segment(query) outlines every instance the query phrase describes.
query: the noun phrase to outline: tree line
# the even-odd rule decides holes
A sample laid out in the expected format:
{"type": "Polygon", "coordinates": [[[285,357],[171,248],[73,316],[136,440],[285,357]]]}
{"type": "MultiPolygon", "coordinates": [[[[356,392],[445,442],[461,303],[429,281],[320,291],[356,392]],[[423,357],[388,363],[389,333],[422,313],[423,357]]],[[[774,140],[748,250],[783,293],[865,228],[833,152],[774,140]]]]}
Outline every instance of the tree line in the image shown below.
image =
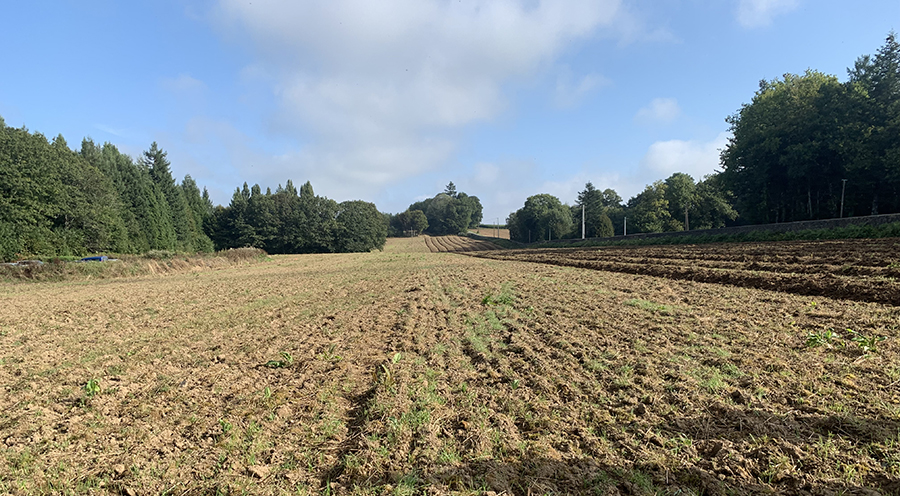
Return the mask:
{"type": "Polygon", "coordinates": [[[254,246],[276,253],[367,251],[384,245],[387,228],[383,217],[371,202],[353,201],[340,203],[314,195],[309,181],[298,192],[289,181],[287,187],[261,195],[259,186],[238,188],[230,205],[214,207],[205,188],[201,191],[189,174],[179,184],[173,177],[167,154],[154,142],[136,161],[110,144],[98,145],[84,138],[79,151],[70,149],[61,134],[51,141],[41,134],[7,126],[0,116],[0,259],[13,260],[25,257],[79,256],[90,253],[108,252],[125,254],[161,250],[177,252],[206,252],[233,247],[254,246]]]}
{"type": "MultiPolygon", "coordinates": [[[[506,219],[513,240],[526,241],[582,236],[596,237],[641,232],[655,232],[900,212],[900,46],[893,31],[875,54],[859,57],[848,71],[847,82],[813,70],[762,82],[750,102],[726,119],[732,134],[720,157],[721,170],[698,180],[680,172],[650,185],[626,202],[612,189],[599,190],[588,182],[573,207],[548,194],[533,195],[506,219]]],[[[290,180],[273,193],[256,185],[236,188],[229,206],[213,206],[208,194],[188,175],[179,183],[173,178],[166,153],[154,142],[136,161],[110,144],[98,145],[86,138],[78,151],[70,149],[61,134],[51,141],[39,133],[8,127],[0,116],[0,259],[9,260],[24,256],[59,256],[103,252],[140,253],[152,250],[198,252],[252,245],[272,253],[344,252],[382,248],[386,235],[462,233],[482,222],[482,206],[478,198],[458,191],[452,182],[434,197],[412,203],[406,211],[393,215],[379,213],[375,205],[362,201],[338,202],[315,195],[309,181],[297,190],[290,180]]]]}
{"type": "Polygon", "coordinates": [[[602,237],[629,233],[674,231],[720,227],[733,224],[757,224],[900,212],[900,45],[892,31],[875,55],[860,56],[848,71],[848,81],[841,83],[837,77],[810,70],[802,75],[787,74],[772,81],[763,80],[751,101],[726,119],[731,135],[719,158],[722,169],[697,181],[685,173],[675,173],[667,179],[655,182],[625,203],[613,189],[598,190],[588,182],[573,207],[566,206],[550,194],[529,196],[524,206],[506,218],[512,239],[524,242],[582,236],[582,213],[586,237],[602,237]]]}
{"type": "Polygon", "coordinates": [[[711,175],[698,182],[686,173],[676,173],[663,181],[656,181],[625,203],[614,189],[599,190],[589,181],[579,193],[574,206],[565,205],[554,195],[542,194],[529,197],[522,208],[509,215],[507,222],[511,239],[522,242],[584,237],[607,237],[629,233],[676,231],[723,227],[737,218],[737,213],[732,206],[731,195],[723,186],[719,175],[711,175]]]}
{"type": "Polygon", "coordinates": [[[407,210],[395,215],[388,215],[386,219],[389,229],[389,236],[405,236],[426,233],[432,235],[441,235],[465,233],[470,227],[476,227],[481,223],[483,215],[483,207],[478,197],[469,195],[463,192],[458,192],[452,180],[446,187],[444,191],[431,198],[416,202],[410,205],[407,210]]]}
{"type": "Polygon", "coordinates": [[[842,84],[837,77],[810,70],[802,75],[785,74],[781,79],[762,81],[751,102],[727,119],[733,135],[722,154],[723,180],[735,194],[736,206],[748,223],[781,222],[832,217],[900,212],[900,46],[893,31],[874,56],[860,56],[848,70],[848,80],[842,84]]]}
{"type": "Polygon", "coordinates": [[[273,194],[269,188],[263,194],[258,184],[249,189],[247,183],[235,191],[228,207],[217,206],[208,218],[208,229],[216,245],[220,249],[250,246],[260,248],[272,254],[358,252],[384,248],[387,229],[383,216],[372,203],[357,200],[341,202],[315,195],[309,180],[298,190],[289,179],[283,188],[280,184],[273,194]]]}

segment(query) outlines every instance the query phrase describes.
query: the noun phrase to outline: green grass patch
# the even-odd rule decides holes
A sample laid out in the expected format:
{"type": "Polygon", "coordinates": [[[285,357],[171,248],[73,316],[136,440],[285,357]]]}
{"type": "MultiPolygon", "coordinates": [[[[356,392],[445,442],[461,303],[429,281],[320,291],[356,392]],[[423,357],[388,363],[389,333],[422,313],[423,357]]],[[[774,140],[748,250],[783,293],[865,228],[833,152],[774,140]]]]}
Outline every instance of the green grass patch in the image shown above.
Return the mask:
{"type": "Polygon", "coordinates": [[[673,315],[675,312],[675,307],[661,304],[641,299],[634,298],[625,301],[624,304],[628,306],[632,306],[653,313],[658,313],[664,315],[673,315]]]}

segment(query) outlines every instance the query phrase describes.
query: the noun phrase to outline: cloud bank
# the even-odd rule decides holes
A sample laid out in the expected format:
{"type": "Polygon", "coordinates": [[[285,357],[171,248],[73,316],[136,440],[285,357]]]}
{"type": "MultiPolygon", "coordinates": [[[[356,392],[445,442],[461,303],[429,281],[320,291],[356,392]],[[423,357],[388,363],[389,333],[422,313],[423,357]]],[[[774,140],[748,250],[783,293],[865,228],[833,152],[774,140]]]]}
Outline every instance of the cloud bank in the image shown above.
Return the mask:
{"type": "Polygon", "coordinates": [[[673,140],[656,142],[651,145],[641,162],[641,168],[651,172],[656,179],[664,179],[676,172],[682,172],[691,175],[695,181],[699,181],[706,175],[715,172],[719,167],[719,161],[720,151],[727,145],[729,133],[723,132],[710,142],[696,141],[673,140]]]}
{"type": "MultiPolygon", "coordinates": [[[[333,196],[348,197],[435,169],[448,161],[455,151],[459,132],[467,125],[493,119],[507,108],[502,85],[552,68],[568,47],[611,25],[622,12],[619,0],[524,1],[504,0],[453,2],[442,0],[339,0],[302,2],[271,0],[220,0],[216,14],[217,22],[237,38],[246,37],[257,60],[245,73],[270,75],[279,109],[271,119],[273,131],[294,137],[303,147],[283,160],[292,164],[290,174],[324,185],[333,196]]],[[[606,80],[596,74],[567,75],[559,80],[553,100],[557,106],[572,106],[606,80]]]]}

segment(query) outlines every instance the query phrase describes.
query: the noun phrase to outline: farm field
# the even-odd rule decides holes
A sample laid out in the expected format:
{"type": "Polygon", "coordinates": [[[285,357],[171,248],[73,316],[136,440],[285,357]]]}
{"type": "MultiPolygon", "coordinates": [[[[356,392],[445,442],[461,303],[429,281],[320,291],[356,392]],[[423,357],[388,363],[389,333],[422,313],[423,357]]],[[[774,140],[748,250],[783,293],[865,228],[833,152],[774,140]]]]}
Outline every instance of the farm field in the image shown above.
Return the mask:
{"type": "Polygon", "coordinates": [[[689,245],[511,250],[478,255],[488,258],[535,262],[599,270],[656,276],[666,278],[718,283],[812,295],[818,295],[900,305],[900,238],[802,241],[689,245]]]}
{"type": "Polygon", "coordinates": [[[510,239],[510,234],[509,229],[504,229],[488,228],[480,227],[482,228],[469,229],[469,231],[484,237],[498,237],[504,239],[510,239]]]}
{"type": "Polygon", "coordinates": [[[423,238],[428,250],[433,253],[440,253],[453,252],[457,253],[496,250],[501,249],[496,245],[487,241],[476,240],[469,238],[455,235],[437,236],[432,236],[424,235],[423,238]]]}
{"type": "MultiPolygon", "coordinates": [[[[897,494],[900,490],[900,308],[883,303],[816,296],[640,274],[432,252],[425,237],[390,240],[383,253],[279,256],[268,262],[233,268],[96,281],[3,284],[0,294],[0,494],[672,494],[897,494]]],[[[888,251],[866,263],[871,267],[890,267],[888,251]]],[[[815,247],[803,245],[794,256],[803,257],[815,247]]],[[[702,267],[706,257],[699,256],[689,264],[702,267]]],[[[836,260],[825,265],[860,265],[836,260]]]]}

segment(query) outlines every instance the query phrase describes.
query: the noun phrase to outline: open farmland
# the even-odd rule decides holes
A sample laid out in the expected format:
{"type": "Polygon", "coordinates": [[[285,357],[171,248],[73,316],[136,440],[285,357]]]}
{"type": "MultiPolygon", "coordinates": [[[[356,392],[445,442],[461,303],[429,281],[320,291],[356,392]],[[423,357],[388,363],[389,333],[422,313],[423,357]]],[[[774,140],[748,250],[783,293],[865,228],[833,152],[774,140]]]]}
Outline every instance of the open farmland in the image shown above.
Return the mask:
{"type": "Polygon", "coordinates": [[[656,276],[666,278],[728,284],[739,286],[900,305],[900,238],[803,241],[656,246],[511,250],[478,255],[496,259],[526,261],[599,270],[656,276]]]}
{"type": "Polygon", "coordinates": [[[439,236],[436,237],[424,235],[423,239],[430,252],[437,253],[455,252],[456,253],[497,250],[501,247],[487,241],[476,240],[469,238],[455,235],[439,236]]]}
{"type": "Polygon", "coordinates": [[[478,235],[486,237],[498,237],[504,239],[510,239],[510,234],[509,229],[503,228],[501,229],[485,227],[478,227],[480,228],[469,229],[469,231],[478,235]]]}
{"type": "MultiPolygon", "coordinates": [[[[392,239],[383,253],[281,256],[270,262],[228,269],[72,283],[19,283],[0,286],[0,492],[16,494],[488,494],[771,494],[871,494],[900,492],[900,309],[890,305],[646,275],[430,252],[428,238],[392,239]]],[[[705,256],[690,263],[702,268],[705,256]]]]}

